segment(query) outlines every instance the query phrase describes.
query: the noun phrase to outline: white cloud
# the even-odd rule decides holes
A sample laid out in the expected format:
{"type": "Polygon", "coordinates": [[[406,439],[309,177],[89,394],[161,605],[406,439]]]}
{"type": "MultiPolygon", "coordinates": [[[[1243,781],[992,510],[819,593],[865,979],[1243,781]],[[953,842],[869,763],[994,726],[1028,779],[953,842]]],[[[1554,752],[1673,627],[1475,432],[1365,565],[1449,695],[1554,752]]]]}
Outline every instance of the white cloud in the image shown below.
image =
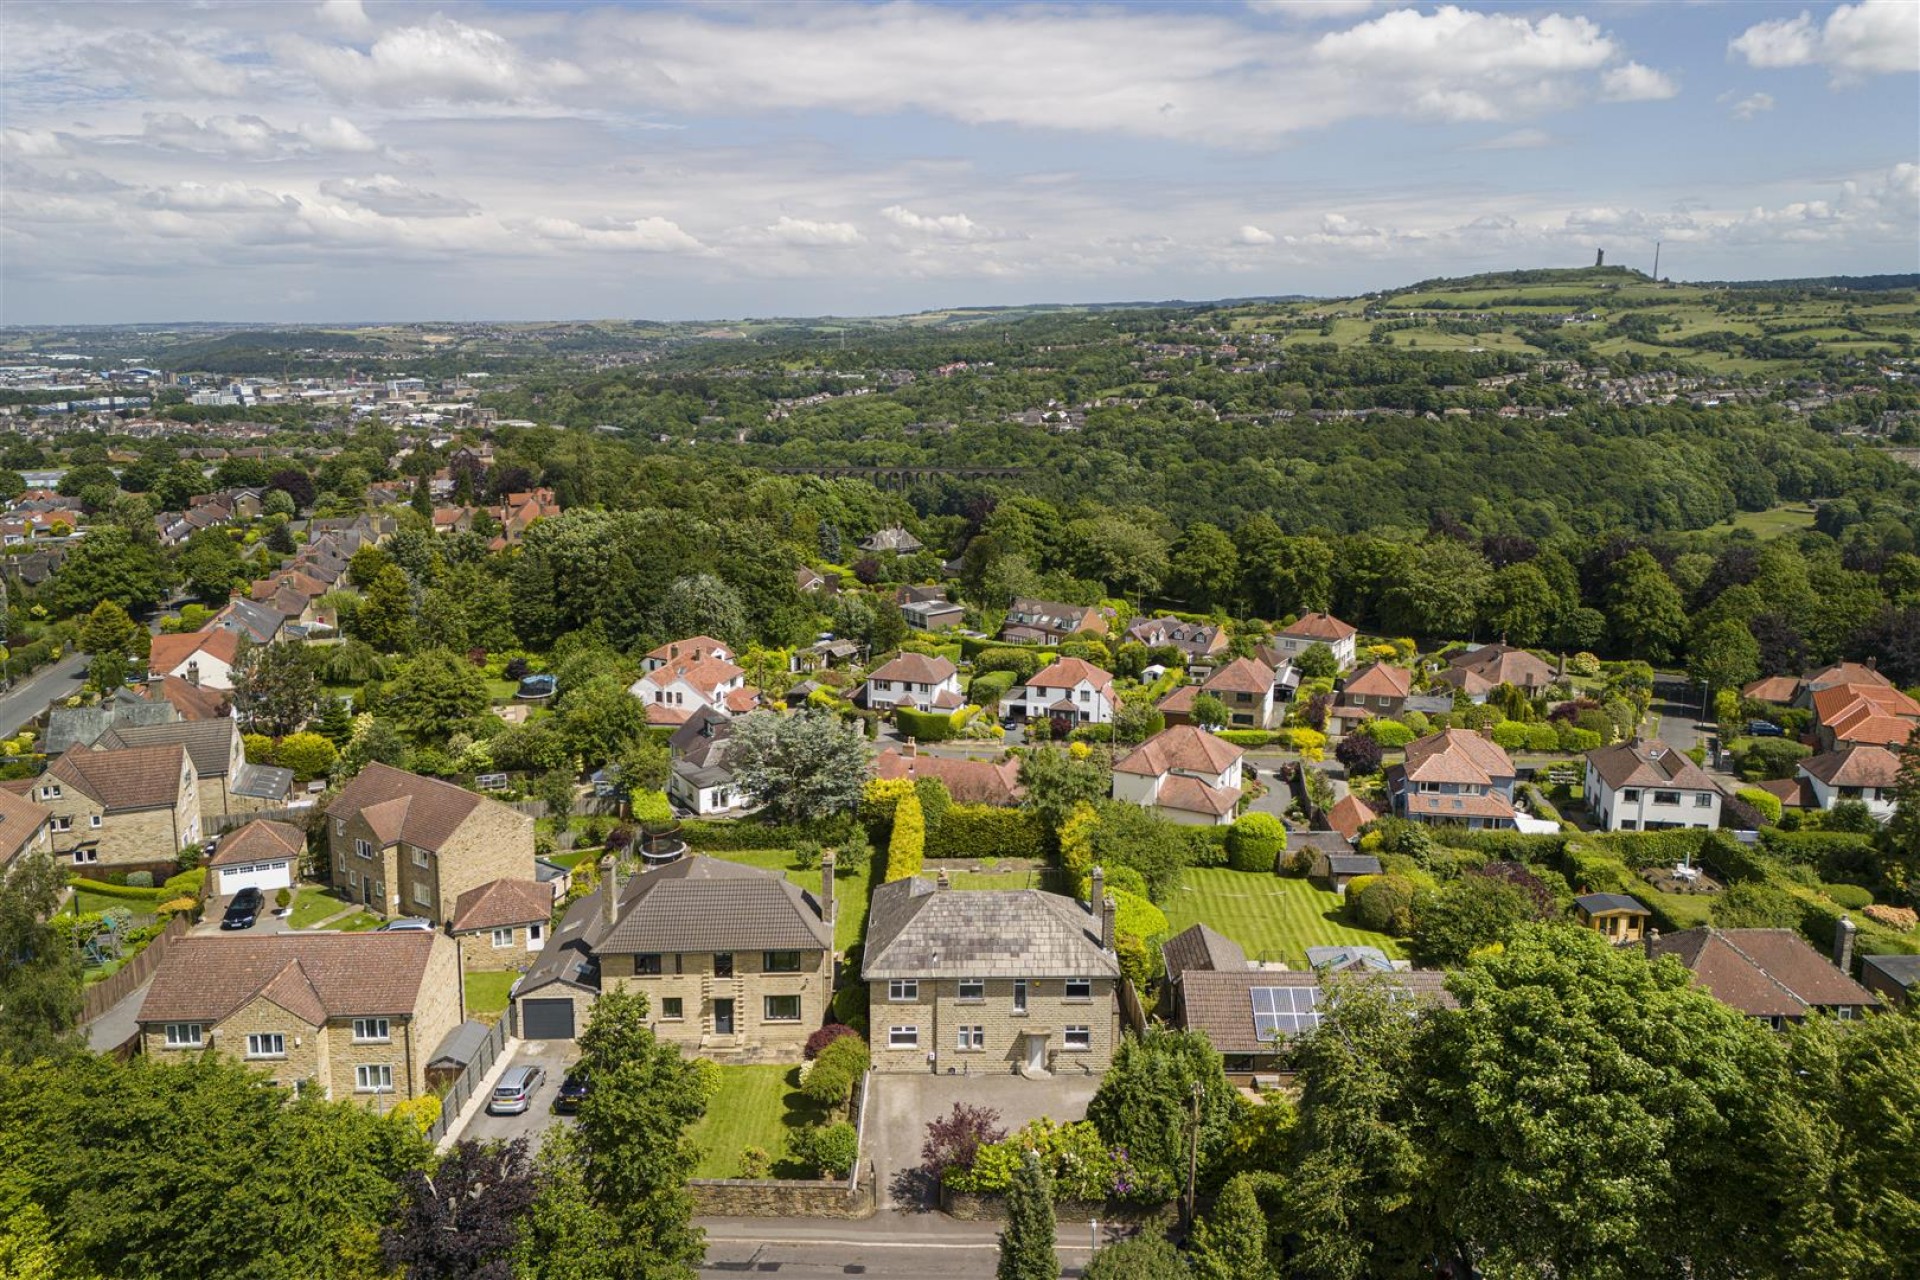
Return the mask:
{"type": "Polygon", "coordinates": [[[401,28],[383,33],[365,54],[351,47],[322,45],[299,37],[284,43],[285,56],[308,73],[325,91],[344,99],[371,99],[379,101],[522,102],[537,100],[551,89],[579,85],[585,78],[578,67],[563,60],[532,61],[524,57],[512,42],[497,33],[436,15],[426,25],[401,28]]]}
{"type": "Polygon", "coordinates": [[[1468,150],[1514,150],[1546,148],[1555,144],[1554,136],[1544,130],[1536,128],[1524,128],[1505,133],[1470,146],[1468,150]]]}
{"type": "MultiPolygon", "coordinates": [[[[1763,92],[1755,92],[1739,99],[1732,104],[1731,113],[1735,119],[1750,120],[1760,114],[1773,110],[1776,101],[1770,94],[1763,92]]],[[[1723,100],[1732,95],[1721,95],[1723,100]]]]}
{"type": "Polygon", "coordinates": [[[659,253],[702,251],[706,247],[667,218],[651,217],[623,221],[611,219],[588,226],[570,218],[546,216],[533,219],[528,228],[538,241],[570,248],[624,250],[659,253]]]}
{"type": "Polygon", "coordinates": [[[62,156],[68,154],[67,148],[58,135],[50,130],[7,128],[0,135],[0,153],[22,157],[47,158],[62,156]]]}
{"type": "Polygon", "coordinates": [[[964,213],[936,215],[923,215],[899,205],[892,205],[881,210],[881,215],[897,226],[909,231],[936,238],[950,240],[970,240],[983,233],[982,229],[964,213]]]}
{"type": "Polygon", "coordinates": [[[1602,96],[1610,101],[1623,102],[1666,100],[1677,96],[1679,92],[1678,84],[1667,74],[1636,62],[1630,62],[1607,70],[1601,76],[1602,96]]]}
{"type": "Polygon", "coordinates": [[[1258,13],[1284,17],[1297,21],[1340,21],[1360,16],[1389,2],[1389,0],[1247,0],[1248,7],[1258,13]]]}
{"type": "Polygon", "coordinates": [[[373,23],[365,11],[361,0],[323,0],[317,9],[317,15],[322,24],[351,35],[364,34],[372,29],[373,23]]]}
{"type": "Polygon", "coordinates": [[[319,190],[326,196],[390,217],[464,217],[478,212],[478,206],[465,199],[422,189],[389,174],[377,174],[365,179],[330,179],[320,183],[319,190]]]}
{"type": "Polygon", "coordinates": [[[765,229],[765,235],[782,244],[810,247],[845,246],[861,242],[865,238],[856,226],[850,223],[797,219],[782,214],[775,223],[765,229]]]}
{"type": "Polygon", "coordinates": [[[1836,80],[1844,82],[1869,75],[1920,71],[1920,7],[1911,0],[1867,0],[1863,3],[1837,6],[1820,25],[1808,11],[1790,19],[1774,19],[1754,25],[1732,40],[1728,49],[1756,68],[1779,68],[1818,64],[1828,67],[1836,80]]]}
{"type": "Polygon", "coordinates": [[[1436,75],[1466,80],[1479,76],[1505,77],[1597,69],[1618,54],[1618,46],[1587,18],[1550,14],[1533,21],[1519,16],[1487,14],[1444,5],[1425,15],[1413,9],[1397,10],[1346,31],[1322,36],[1313,49],[1323,62],[1364,70],[1369,76],[1436,75]]]}
{"type": "Polygon", "coordinates": [[[139,138],[148,145],[171,150],[255,160],[275,160],[315,153],[351,154],[374,152],[378,146],[351,122],[335,115],[317,123],[303,123],[292,129],[280,129],[258,115],[211,116],[199,120],[178,111],[148,114],[139,138]]]}
{"type": "Polygon", "coordinates": [[[1248,246],[1267,246],[1275,243],[1276,237],[1271,233],[1255,225],[1247,224],[1239,227],[1234,237],[1235,243],[1248,246]]]}

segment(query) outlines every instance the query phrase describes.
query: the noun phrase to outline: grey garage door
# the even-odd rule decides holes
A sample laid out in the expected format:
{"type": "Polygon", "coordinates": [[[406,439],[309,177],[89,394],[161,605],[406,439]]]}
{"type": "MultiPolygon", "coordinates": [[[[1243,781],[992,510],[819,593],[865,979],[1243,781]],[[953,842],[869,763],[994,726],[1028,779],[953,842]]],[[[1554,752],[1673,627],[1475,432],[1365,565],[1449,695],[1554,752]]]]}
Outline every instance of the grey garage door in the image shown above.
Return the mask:
{"type": "Polygon", "coordinates": [[[523,1025],[521,1031],[522,1038],[534,1040],[572,1039],[575,1035],[575,1005],[570,999],[528,999],[521,1002],[523,1025]]]}

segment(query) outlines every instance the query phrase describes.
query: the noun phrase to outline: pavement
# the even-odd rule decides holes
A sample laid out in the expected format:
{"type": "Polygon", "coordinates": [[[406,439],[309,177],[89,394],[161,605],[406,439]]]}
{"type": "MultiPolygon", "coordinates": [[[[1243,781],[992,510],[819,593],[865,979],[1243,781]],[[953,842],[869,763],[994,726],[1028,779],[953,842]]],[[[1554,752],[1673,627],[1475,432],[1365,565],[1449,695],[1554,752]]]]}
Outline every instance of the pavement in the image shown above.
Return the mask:
{"type": "Polygon", "coordinates": [[[1656,699],[1651,706],[1651,713],[1658,718],[1658,735],[1663,742],[1683,752],[1704,743],[1707,736],[1718,731],[1715,727],[1700,723],[1700,702],[1678,702],[1667,699],[1656,699]]]}
{"type": "Polygon", "coordinates": [[[878,1176],[882,1211],[875,1222],[902,1217],[930,1218],[930,1191],[917,1176],[922,1142],[928,1122],[949,1112],[956,1101],[992,1109],[1000,1113],[1000,1123],[1011,1131],[1042,1115],[1061,1122],[1082,1119],[1099,1083],[1099,1076],[1057,1076],[1040,1081],[1009,1075],[938,1076],[915,1073],[875,1073],[866,1119],[867,1157],[878,1176]]]}
{"type": "Polygon", "coordinates": [[[39,715],[51,701],[72,696],[81,690],[89,658],[85,653],[75,653],[22,679],[0,695],[0,736],[11,737],[24,725],[39,715]]]}
{"type": "Polygon", "coordinates": [[[147,982],[136,988],[85,1027],[90,1050],[97,1053],[111,1052],[130,1041],[137,1032],[137,1014],[152,983],[150,977],[147,982]]]}
{"type": "Polygon", "coordinates": [[[508,1141],[522,1137],[529,1138],[530,1154],[536,1153],[547,1130],[557,1124],[572,1124],[572,1118],[552,1111],[560,1083],[579,1053],[576,1041],[515,1041],[494,1065],[483,1084],[483,1091],[476,1091],[474,1110],[463,1126],[450,1126],[446,1142],[464,1138],[481,1142],[508,1141]],[[489,1095],[499,1077],[511,1066],[538,1065],[545,1072],[527,1111],[516,1115],[493,1115],[486,1113],[483,1093],[489,1095]]]}

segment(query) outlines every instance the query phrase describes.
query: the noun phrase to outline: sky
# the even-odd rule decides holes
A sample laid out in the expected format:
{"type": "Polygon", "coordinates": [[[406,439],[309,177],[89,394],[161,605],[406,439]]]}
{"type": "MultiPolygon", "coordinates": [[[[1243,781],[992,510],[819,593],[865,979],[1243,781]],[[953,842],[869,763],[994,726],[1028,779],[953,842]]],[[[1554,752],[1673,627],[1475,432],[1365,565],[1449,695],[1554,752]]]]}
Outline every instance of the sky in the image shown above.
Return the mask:
{"type": "Polygon", "coordinates": [[[960,306],[1352,293],[1485,269],[1613,263],[1650,269],[1679,280],[1920,271],[1920,0],[1853,3],[1383,4],[1360,0],[1098,5],[779,3],[739,4],[399,3],[359,0],[146,4],[5,0],[0,23],[0,324],[752,317],[887,314],[960,306]]]}

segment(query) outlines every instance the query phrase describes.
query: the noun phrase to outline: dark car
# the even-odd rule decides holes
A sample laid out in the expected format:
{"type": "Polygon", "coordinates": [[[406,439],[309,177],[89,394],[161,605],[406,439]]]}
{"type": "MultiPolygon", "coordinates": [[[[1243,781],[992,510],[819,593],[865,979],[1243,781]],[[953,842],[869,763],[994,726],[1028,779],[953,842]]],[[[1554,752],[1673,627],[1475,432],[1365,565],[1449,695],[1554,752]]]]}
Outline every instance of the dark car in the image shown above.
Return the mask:
{"type": "Polygon", "coordinates": [[[583,1075],[576,1073],[567,1075],[558,1089],[554,1105],[556,1111],[569,1113],[577,1111],[581,1103],[589,1093],[589,1083],[583,1075]]]}
{"type": "Polygon", "coordinates": [[[221,925],[222,930],[240,930],[252,928],[264,904],[264,896],[260,888],[249,886],[236,893],[225,911],[221,925]]]}
{"type": "Polygon", "coordinates": [[[1760,737],[1777,737],[1784,736],[1784,731],[1780,726],[1766,720],[1753,720],[1748,723],[1747,728],[1749,736],[1760,737]]]}

